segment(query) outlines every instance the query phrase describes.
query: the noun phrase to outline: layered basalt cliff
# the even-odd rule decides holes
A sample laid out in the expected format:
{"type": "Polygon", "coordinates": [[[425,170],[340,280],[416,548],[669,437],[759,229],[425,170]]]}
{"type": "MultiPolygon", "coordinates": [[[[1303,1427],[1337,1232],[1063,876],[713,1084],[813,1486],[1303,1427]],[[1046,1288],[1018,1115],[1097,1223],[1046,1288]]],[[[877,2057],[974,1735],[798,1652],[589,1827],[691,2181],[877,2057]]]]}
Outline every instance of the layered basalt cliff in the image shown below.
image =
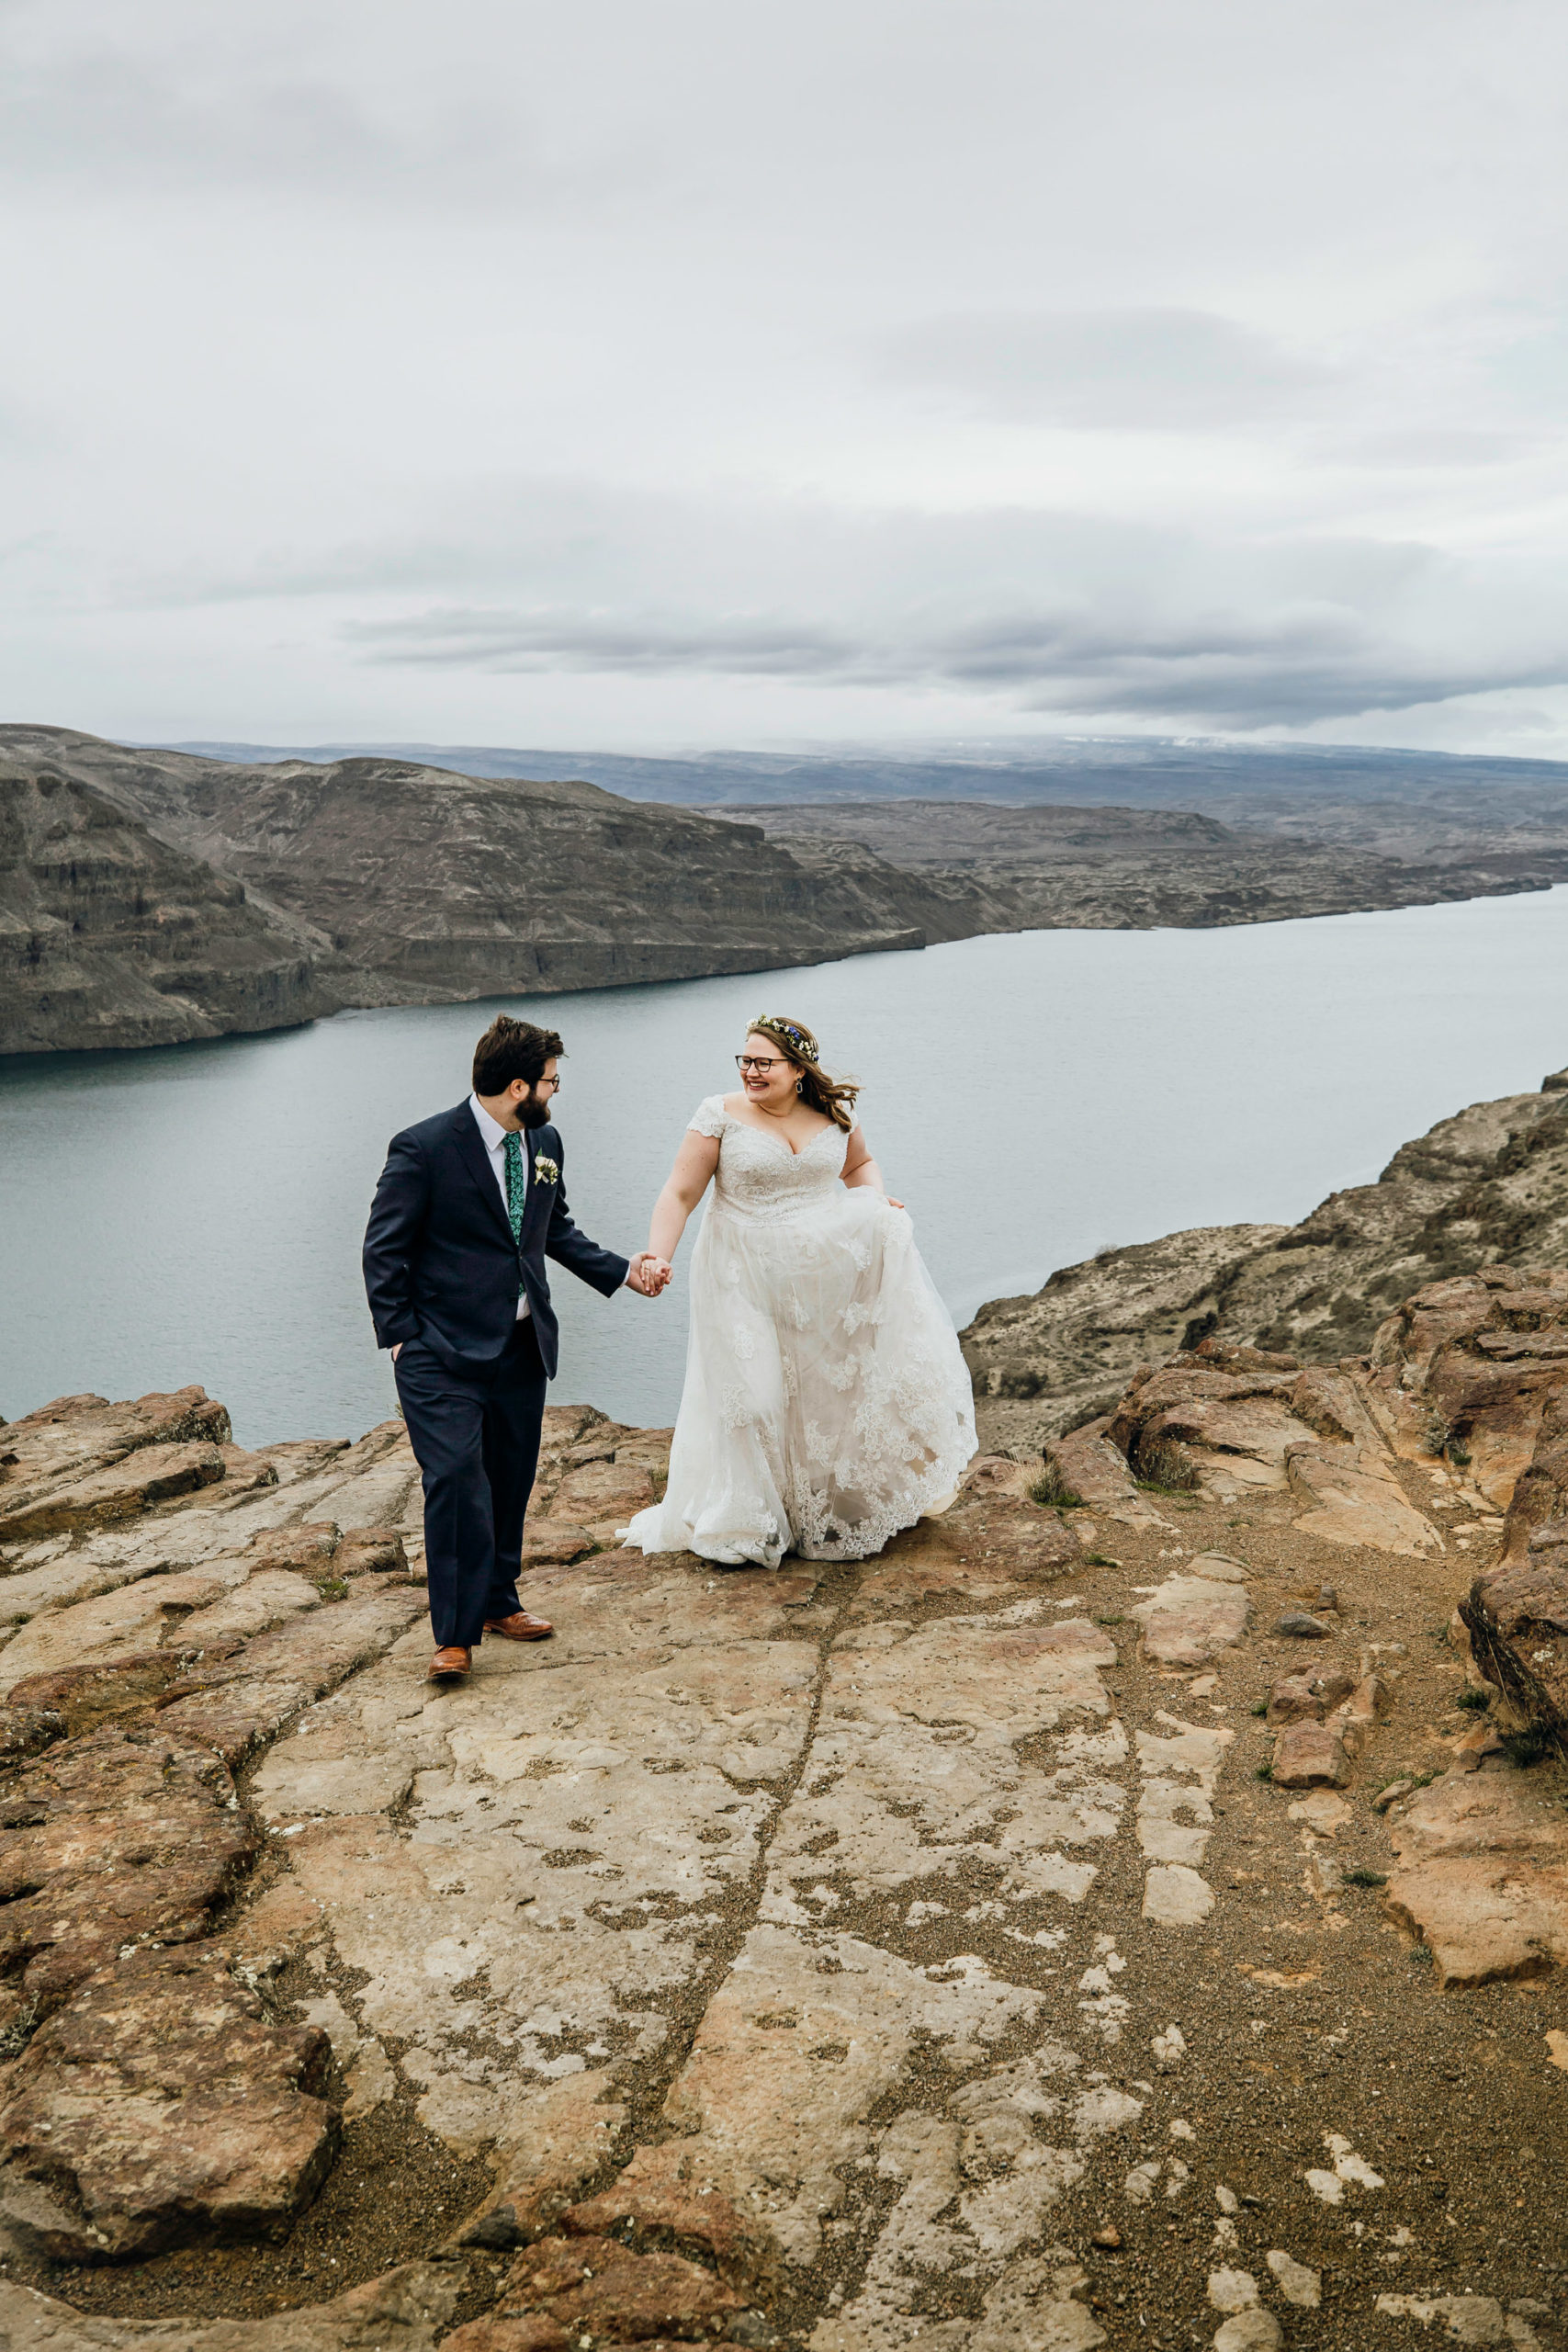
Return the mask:
{"type": "Polygon", "coordinates": [[[62,729],[0,728],[0,753],[17,763],[18,792],[68,791],[77,829],[96,828],[97,874],[141,864],[157,900],[138,935],[122,889],[94,921],[87,883],[46,876],[34,830],[0,835],[0,884],[17,904],[18,946],[9,982],[16,1002],[3,1049],[152,1042],[277,1024],[344,1005],[447,1001],[500,992],[575,989],[768,968],[969,935],[988,926],[987,904],[969,884],[907,872],[851,843],[790,848],[700,813],[624,801],[591,784],[473,778],[397,760],[348,759],[322,767],[294,760],[253,769],[181,753],[131,751],[62,729]],[[85,992],[75,1010],[63,973],[28,960],[52,919],[72,944],[85,992]],[[104,959],[117,938],[121,967],[104,959]]]}
{"type": "Polygon", "coordinates": [[[1568,845],[1551,836],[1518,842],[1499,824],[1489,841],[1483,828],[1459,841],[1401,840],[1392,855],[1375,837],[1335,838],[1347,811],[1332,811],[1314,839],[1252,822],[1235,826],[1194,810],[1109,806],[990,806],[973,800],[739,804],[733,812],[798,854],[836,843],[875,852],[919,876],[938,872],[980,894],[996,910],[988,929],[1078,929],[1210,928],[1429,904],[1543,888],[1568,876],[1568,845]]]}
{"type": "Polygon", "coordinates": [[[1206,1338],[1286,1351],[1317,1363],[1366,1351],[1391,1304],[1433,1276],[1468,1273],[1499,1261],[1568,1263],[1568,1072],[1553,1073],[1538,1091],[1472,1105],[1399,1149],[1376,1183],[1334,1193],[1297,1226],[1246,1225],[1181,1231],[1149,1243],[1111,1250],[1054,1273],[1038,1294],[988,1302],[962,1336],[987,1442],[1035,1444],[1109,1407],[1135,1366],[1206,1338]]]}
{"type": "Polygon", "coordinates": [[[137,817],[92,786],[45,763],[22,766],[0,763],[0,1054],[90,1046],[125,1047],[283,1027],[336,1009],[343,1000],[319,978],[312,948],[294,930],[252,902],[242,881],[160,837],[137,817]]]}

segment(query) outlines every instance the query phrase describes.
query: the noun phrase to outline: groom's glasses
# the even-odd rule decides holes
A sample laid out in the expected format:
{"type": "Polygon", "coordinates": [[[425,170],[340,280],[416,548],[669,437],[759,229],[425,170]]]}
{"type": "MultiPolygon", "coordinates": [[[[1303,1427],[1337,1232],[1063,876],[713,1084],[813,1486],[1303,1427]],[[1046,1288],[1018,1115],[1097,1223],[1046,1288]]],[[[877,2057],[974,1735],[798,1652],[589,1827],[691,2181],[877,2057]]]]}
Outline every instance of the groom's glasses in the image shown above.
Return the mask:
{"type": "Polygon", "coordinates": [[[786,1066],[786,1057],[766,1057],[738,1054],[735,1058],[739,1069],[744,1074],[750,1072],[764,1074],[775,1067],[786,1066]]]}

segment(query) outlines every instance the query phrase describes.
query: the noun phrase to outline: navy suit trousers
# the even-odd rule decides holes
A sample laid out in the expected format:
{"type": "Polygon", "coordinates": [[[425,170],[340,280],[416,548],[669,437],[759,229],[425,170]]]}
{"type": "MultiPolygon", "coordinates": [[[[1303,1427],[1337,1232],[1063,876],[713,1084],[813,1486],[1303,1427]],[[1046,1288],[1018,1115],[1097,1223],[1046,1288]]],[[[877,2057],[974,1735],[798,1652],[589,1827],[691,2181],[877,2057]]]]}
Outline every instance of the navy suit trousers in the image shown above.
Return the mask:
{"type": "Polygon", "coordinates": [[[520,1609],[516,1587],[526,1503],[536,1475],[547,1381],[531,1318],[520,1322],[502,1353],[483,1369],[452,1370],[418,1337],[402,1345],[393,1371],[412,1446],[423,1475],[429,1604],[435,1645],[476,1646],[486,1624],[520,1609]]]}

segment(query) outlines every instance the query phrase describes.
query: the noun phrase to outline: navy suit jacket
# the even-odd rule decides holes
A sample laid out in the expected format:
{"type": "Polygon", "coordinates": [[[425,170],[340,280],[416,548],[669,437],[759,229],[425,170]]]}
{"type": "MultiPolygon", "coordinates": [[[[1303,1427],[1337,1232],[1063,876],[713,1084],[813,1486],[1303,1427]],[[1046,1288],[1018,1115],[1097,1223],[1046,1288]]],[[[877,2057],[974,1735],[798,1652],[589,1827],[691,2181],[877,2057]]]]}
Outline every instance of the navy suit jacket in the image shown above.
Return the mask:
{"type": "Polygon", "coordinates": [[[515,1243],[489,1155],[468,1100],[393,1137],[372,1204],[362,1253],[366,1285],[378,1346],[384,1350],[418,1337],[451,1369],[481,1368],[497,1359],[512,1337],[519,1297],[526,1293],[546,1376],[555,1376],[558,1356],[558,1326],[552,1307],[545,1261],[552,1257],[607,1297],[626,1283],[629,1261],[592,1242],[573,1224],[560,1179],[541,1182],[534,1163],[541,1153],[563,1170],[564,1148],[553,1125],[524,1131],[521,1138],[529,1183],[521,1233],[515,1243]]]}

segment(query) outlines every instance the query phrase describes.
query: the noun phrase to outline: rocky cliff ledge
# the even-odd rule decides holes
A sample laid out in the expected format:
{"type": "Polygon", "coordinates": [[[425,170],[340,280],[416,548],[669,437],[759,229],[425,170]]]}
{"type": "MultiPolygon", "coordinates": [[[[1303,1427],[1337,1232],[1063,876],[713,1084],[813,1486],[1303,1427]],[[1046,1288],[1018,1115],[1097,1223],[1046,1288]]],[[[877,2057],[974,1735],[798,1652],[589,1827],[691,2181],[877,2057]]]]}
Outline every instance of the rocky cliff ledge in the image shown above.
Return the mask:
{"type": "Polygon", "coordinates": [[[1568,1263],[1568,1070],[1548,1075],[1540,1091],[1472,1105],[1400,1148],[1375,1184],[1336,1192],[1295,1227],[1259,1224],[1190,1229],[1145,1244],[1112,1249],[1054,1273],[1039,1293],[987,1303],[962,1336],[975,1383],[982,1441],[993,1446],[1034,1445],[1110,1407],[1136,1366],[1211,1336],[1327,1363],[1366,1349],[1391,1305],[1433,1276],[1469,1272],[1498,1261],[1568,1263]]]}
{"type": "Polygon", "coordinates": [[[428,1687],[414,1466],[396,1421],[360,1439],[242,1448],[199,1388],[116,1405],[81,1395],[0,1428],[0,2330],[15,2352],[547,2352],[716,2340],[812,2352],[1088,2352],[1093,2346],[1414,2347],[1432,2340],[1551,2346],[1568,2296],[1555,2194],[1564,2154],[1560,1968],[1568,1952],[1568,1818],[1552,1740],[1568,1361],[1568,1278],[1495,1269],[1424,1289],[1382,1326],[1370,1360],[1318,1369],[1211,1341],[1134,1382],[1106,1421],[1030,1463],[982,1458],[955,1505],[865,1564],[724,1575],[683,1554],[648,1562],[613,1548],[615,1524],[659,1488],[669,1440],[575,1407],[549,1414],[525,1593],[559,1629],[539,1648],[487,1644],[465,1690],[428,1687]]]}

